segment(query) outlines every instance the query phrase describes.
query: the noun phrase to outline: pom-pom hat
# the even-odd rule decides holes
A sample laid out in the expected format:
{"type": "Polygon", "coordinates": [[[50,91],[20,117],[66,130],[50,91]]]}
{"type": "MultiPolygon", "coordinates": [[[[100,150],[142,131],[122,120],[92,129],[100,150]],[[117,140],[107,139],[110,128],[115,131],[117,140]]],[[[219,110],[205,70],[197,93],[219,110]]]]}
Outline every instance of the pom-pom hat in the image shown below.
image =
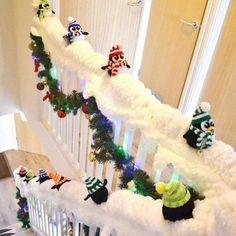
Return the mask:
{"type": "Polygon", "coordinates": [[[47,172],[45,170],[41,169],[39,169],[39,178],[43,178],[48,177],[47,172]]]}
{"type": "Polygon", "coordinates": [[[102,187],[103,187],[103,184],[98,178],[94,177],[88,177],[85,181],[86,186],[89,193],[89,194],[93,194],[94,193],[102,187]]]}
{"type": "Polygon", "coordinates": [[[183,184],[179,181],[172,181],[168,183],[161,182],[156,185],[156,189],[159,194],[163,194],[163,199],[162,197],[163,205],[169,208],[175,208],[180,207],[184,205],[188,202],[191,197],[190,193],[189,192],[183,184]]]}
{"type": "Polygon", "coordinates": [[[122,46],[118,45],[115,46],[114,45],[110,51],[109,56],[110,59],[115,56],[119,55],[124,54],[122,50],[122,46]]]}
{"type": "Polygon", "coordinates": [[[22,177],[24,177],[26,175],[27,171],[27,169],[26,168],[21,166],[18,174],[19,175],[22,177]]]}
{"type": "Polygon", "coordinates": [[[68,17],[68,21],[69,23],[68,27],[68,31],[70,31],[72,27],[77,27],[81,28],[80,23],[79,25],[73,17],[68,17]]]}
{"type": "Polygon", "coordinates": [[[210,104],[206,102],[202,102],[198,108],[196,109],[194,114],[193,115],[193,116],[191,124],[194,125],[199,124],[204,121],[207,121],[211,119],[211,117],[208,112],[209,112],[211,107],[210,108],[210,104]]]}

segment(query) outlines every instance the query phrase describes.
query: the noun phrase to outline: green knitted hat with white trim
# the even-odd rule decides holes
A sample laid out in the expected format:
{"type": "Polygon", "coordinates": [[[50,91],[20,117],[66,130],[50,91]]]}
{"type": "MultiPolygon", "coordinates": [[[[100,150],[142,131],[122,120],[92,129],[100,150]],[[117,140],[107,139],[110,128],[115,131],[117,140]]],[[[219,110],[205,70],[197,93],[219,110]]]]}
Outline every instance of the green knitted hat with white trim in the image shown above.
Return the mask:
{"type": "Polygon", "coordinates": [[[103,184],[98,178],[94,177],[88,177],[85,181],[86,186],[88,190],[89,194],[93,194],[94,193],[98,190],[103,186],[103,184]]]}
{"type": "Polygon", "coordinates": [[[31,180],[34,176],[33,170],[31,168],[27,173],[25,177],[25,180],[31,180]]]}
{"type": "Polygon", "coordinates": [[[168,183],[161,182],[157,184],[156,189],[158,193],[163,194],[162,201],[163,201],[163,205],[169,208],[175,208],[180,207],[186,204],[189,200],[191,196],[190,193],[184,185],[179,181],[172,181],[168,183]]]}
{"type": "Polygon", "coordinates": [[[208,112],[209,112],[211,107],[209,103],[205,102],[202,102],[198,108],[196,109],[194,115],[193,113],[193,118],[191,124],[194,125],[199,124],[203,121],[206,121],[211,119],[211,117],[208,112]]]}

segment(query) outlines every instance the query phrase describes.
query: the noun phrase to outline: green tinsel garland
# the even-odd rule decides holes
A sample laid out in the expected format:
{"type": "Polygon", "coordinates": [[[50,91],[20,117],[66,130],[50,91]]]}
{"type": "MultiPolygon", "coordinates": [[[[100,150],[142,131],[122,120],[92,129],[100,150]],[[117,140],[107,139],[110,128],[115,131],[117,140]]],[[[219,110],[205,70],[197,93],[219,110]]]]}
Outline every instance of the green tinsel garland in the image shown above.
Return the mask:
{"type": "MultiPolygon", "coordinates": [[[[112,124],[101,112],[98,108],[94,96],[87,99],[84,98],[82,92],[73,91],[71,94],[67,95],[60,90],[57,78],[53,77],[53,73],[51,73],[53,66],[51,62],[49,54],[45,52],[44,45],[41,37],[35,36],[31,34],[31,39],[34,41],[29,45],[32,52],[33,59],[38,61],[44,68],[38,72],[38,77],[44,80],[43,82],[48,88],[48,95],[49,101],[55,111],[62,111],[68,114],[72,112],[76,116],[78,109],[82,108],[82,109],[89,121],[89,126],[93,131],[93,142],[91,146],[93,150],[94,157],[98,162],[103,163],[107,161],[113,161],[116,169],[121,171],[120,178],[121,181],[120,188],[128,188],[128,183],[132,180],[134,181],[136,190],[135,192],[144,196],[149,196],[155,199],[161,198],[161,196],[156,192],[154,183],[146,172],[140,169],[134,164],[133,157],[124,152],[123,146],[117,145],[113,142],[113,131],[112,124]]],[[[197,195],[196,199],[201,199],[201,196],[197,195]]]]}

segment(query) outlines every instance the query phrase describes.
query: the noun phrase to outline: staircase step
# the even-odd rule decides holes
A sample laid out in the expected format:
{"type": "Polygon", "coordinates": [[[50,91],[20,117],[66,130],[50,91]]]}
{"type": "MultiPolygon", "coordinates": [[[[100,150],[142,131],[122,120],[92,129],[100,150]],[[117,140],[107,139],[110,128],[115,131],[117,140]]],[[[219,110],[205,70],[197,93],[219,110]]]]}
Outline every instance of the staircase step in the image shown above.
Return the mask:
{"type": "Polygon", "coordinates": [[[10,226],[6,227],[2,229],[0,229],[0,236],[9,236],[13,235],[18,236],[33,236],[37,235],[30,229],[26,229],[28,230],[22,228],[21,225],[22,225],[19,221],[19,223],[14,224],[10,226]]]}

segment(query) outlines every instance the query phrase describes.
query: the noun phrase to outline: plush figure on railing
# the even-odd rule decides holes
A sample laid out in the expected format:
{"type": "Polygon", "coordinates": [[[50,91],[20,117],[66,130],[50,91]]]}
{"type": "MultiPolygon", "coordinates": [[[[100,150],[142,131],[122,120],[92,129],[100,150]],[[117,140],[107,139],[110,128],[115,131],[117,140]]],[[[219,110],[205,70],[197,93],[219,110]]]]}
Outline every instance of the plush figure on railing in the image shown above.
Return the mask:
{"type": "Polygon", "coordinates": [[[109,56],[109,60],[107,65],[100,68],[107,71],[110,76],[114,76],[118,74],[118,72],[121,68],[125,66],[128,68],[130,68],[130,66],[127,61],[122,50],[122,47],[118,45],[115,46],[114,45],[110,51],[109,56]]]}
{"type": "Polygon", "coordinates": [[[69,22],[67,35],[63,36],[63,37],[68,44],[70,44],[75,41],[85,40],[84,39],[84,35],[88,35],[88,32],[85,32],[83,31],[81,26],[76,21],[73,17],[68,17],[68,22],[69,22]]]}
{"type": "Polygon", "coordinates": [[[45,16],[51,16],[56,13],[51,9],[50,3],[49,5],[48,0],[40,0],[37,10],[37,14],[41,22],[43,20],[45,16]]]}
{"type": "Polygon", "coordinates": [[[83,200],[86,200],[90,198],[91,197],[93,201],[97,204],[100,204],[107,201],[108,197],[108,191],[106,187],[105,187],[107,183],[107,179],[104,179],[104,183],[103,183],[98,179],[95,177],[88,177],[85,181],[85,183],[89,193],[85,199],[83,200]]]}
{"type": "Polygon", "coordinates": [[[172,181],[168,183],[160,182],[156,185],[156,190],[158,193],[163,195],[162,198],[163,203],[162,212],[165,219],[171,221],[175,221],[184,219],[188,219],[193,217],[192,213],[194,208],[194,203],[189,191],[188,190],[180,181],[172,181]]]}
{"type": "Polygon", "coordinates": [[[194,115],[193,113],[193,118],[190,126],[189,129],[183,136],[187,141],[188,144],[192,147],[201,150],[209,147],[212,146],[215,137],[214,132],[214,123],[211,117],[208,112],[210,111],[210,104],[205,102],[203,102],[195,111],[194,115]]]}
{"type": "Polygon", "coordinates": [[[50,178],[45,170],[41,169],[39,169],[39,173],[38,180],[35,182],[39,182],[41,184],[46,181],[50,179],[50,178]]]}
{"type": "Polygon", "coordinates": [[[34,174],[33,170],[31,169],[26,173],[24,181],[28,184],[32,179],[36,177],[34,174]]]}
{"type": "Polygon", "coordinates": [[[51,172],[48,174],[49,178],[53,179],[53,180],[55,184],[55,185],[50,188],[53,189],[57,189],[59,191],[60,188],[64,183],[72,181],[66,177],[60,175],[60,174],[53,172],[51,172]]]}
{"type": "Polygon", "coordinates": [[[22,178],[26,176],[28,170],[24,167],[21,166],[19,170],[18,175],[22,178]]]}

